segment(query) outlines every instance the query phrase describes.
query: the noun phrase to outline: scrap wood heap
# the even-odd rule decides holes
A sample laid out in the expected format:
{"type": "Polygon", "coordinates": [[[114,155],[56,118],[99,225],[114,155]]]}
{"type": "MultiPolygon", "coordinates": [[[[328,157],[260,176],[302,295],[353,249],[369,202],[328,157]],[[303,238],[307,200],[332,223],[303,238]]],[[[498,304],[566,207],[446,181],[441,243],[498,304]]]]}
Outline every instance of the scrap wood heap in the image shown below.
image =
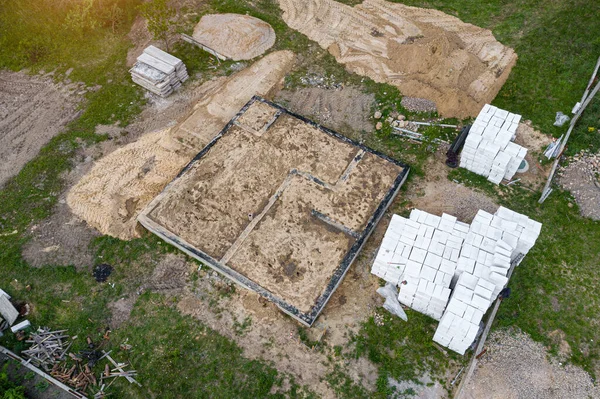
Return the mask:
{"type": "Polygon", "coordinates": [[[403,304],[440,321],[433,340],[463,355],[475,338],[484,314],[507,283],[511,264],[519,262],[534,245],[541,231],[542,224],[523,215],[501,206],[493,215],[480,209],[470,225],[460,222],[453,216],[444,214],[440,217],[416,209],[411,212],[409,220],[394,214],[370,272],[389,282],[400,286],[399,301],[403,304]]]}
{"type": "Polygon", "coordinates": [[[179,87],[188,79],[188,74],[184,63],[179,59],[153,46],[149,46],[144,51],[137,59],[136,63],[130,70],[133,81],[148,90],[163,97],[166,97],[179,87]]]}
{"type": "MultiPolygon", "coordinates": [[[[119,377],[125,378],[129,382],[141,386],[133,377],[138,374],[134,369],[126,370],[128,363],[121,363],[116,361],[110,356],[110,352],[101,351],[95,343],[88,336],[87,341],[88,348],[75,354],[69,351],[72,344],[70,336],[64,333],[68,330],[51,331],[48,327],[44,327],[31,334],[25,342],[32,344],[31,347],[21,352],[24,358],[35,367],[42,368],[57,380],[80,392],[85,392],[88,388],[91,392],[95,392],[94,398],[98,399],[107,396],[106,390],[119,377]],[[105,364],[100,375],[96,376],[93,369],[104,358],[110,362],[105,364]],[[109,383],[105,383],[108,379],[114,379],[109,383]]],[[[108,339],[108,331],[103,338],[108,339]]],[[[127,345],[127,349],[131,349],[131,345],[127,345]]]]}
{"type": "Polygon", "coordinates": [[[40,367],[48,371],[65,359],[65,356],[72,344],[70,341],[65,347],[66,341],[70,339],[69,335],[64,334],[67,330],[50,331],[48,327],[38,328],[37,332],[30,334],[30,338],[24,342],[33,344],[29,349],[22,351],[22,355],[29,359],[30,363],[34,364],[36,367],[40,367]]]}
{"type": "Polygon", "coordinates": [[[91,369],[87,364],[82,367],[81,363],[78,362],[70,367],[65,364],[55,364],[49,374],[61,382],[70,386],[82,392],[92,385],[97,387],[98,382],[91,369]]]}

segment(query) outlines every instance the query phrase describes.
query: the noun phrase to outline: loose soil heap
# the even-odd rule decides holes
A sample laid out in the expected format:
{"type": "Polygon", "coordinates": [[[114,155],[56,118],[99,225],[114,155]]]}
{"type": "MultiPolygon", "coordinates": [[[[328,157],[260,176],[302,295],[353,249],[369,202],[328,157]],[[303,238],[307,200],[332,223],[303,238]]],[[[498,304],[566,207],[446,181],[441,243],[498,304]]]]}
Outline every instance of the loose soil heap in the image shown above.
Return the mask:
{"type": "Polygon", "coordinates": [[[79,181],[67,195],[67,202],[74,213],[102,233],[123,239],[130,239],[138,236],[136,216],[177,174],[221,129],[235,114],[238,110],[256,94],[267,95],[282,79],[293,64],[294,56],[292,52],[283,51],[270,54],[253,65],[216,85],[212,82],[207,82],[212,88],[208,95],[199,101],[189,117],[176,126],[145,135],[135,142],[122,147],[96,162],[92,170],[79,181]]]}
{"type": "Polygon", "coordinates": [[[430,99],[436,103],[438,111],[442,116],[463,118],[476,115],[485,103],[491,102],[506,80],[517,59],[515,52],[497,41],[489,30],[485,30],[438,11],[405,6],[381,0],[365,0],[362,4],[352,7],[330,0],[279,0],[285,23],[316,41],[350,71],[367,76],[378,82],[386,82],[398,87],[405,95],[430,99]]]}
{"type": "Polygon", "coordinates": [[[310,118],[328,127],[345,133],[365,131],[371,133],[374,129],[371,119],[371,109],[375,102],[374,95],[365,93],[357,87],[348,86],[341,89],[329,89],[317,87],[311,87],[303,88],[293,91],[284,90],[278,93],[275,101],[285,105],[291,111],[310,118]]]}
{"type": "Polygon", "coordinates": [[[256,57],[262,54],[274,45],[276,37],[274,30],[269,24],[259,19],[247,15],[233,14],[210,14],[202,17],[200,21],[196,26],[193,33],[193,38],[202,44],[233,60],[248,60],[256,57]]]}
{"type": "Polygon", "coordinates": [[[65,85],[54,83],[50,77],[30,76],[23,73],[0,71],[0,186],[20,171],[27,162],[33,159],[47,142],[65,128],[66,124],[76,117],[78,100],[74,92],[79,87],[73,84],[65,85]]]}

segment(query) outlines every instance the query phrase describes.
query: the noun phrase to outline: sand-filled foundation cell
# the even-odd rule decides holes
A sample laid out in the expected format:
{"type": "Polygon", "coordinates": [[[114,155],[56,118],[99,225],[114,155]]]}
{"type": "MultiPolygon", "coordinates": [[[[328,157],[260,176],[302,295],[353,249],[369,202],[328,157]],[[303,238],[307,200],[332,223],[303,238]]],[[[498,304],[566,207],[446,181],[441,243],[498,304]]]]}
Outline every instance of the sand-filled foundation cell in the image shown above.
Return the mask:
{"type": "Polygon", "coordinates": [[[343,277],[376,224],[397,193],[410,170],[407,166],[356,143],[260,97],[254,97],[141,214],[139,221],[152,232],[240,284],[257,292],[306,325],[312,324],[343,277]]]}

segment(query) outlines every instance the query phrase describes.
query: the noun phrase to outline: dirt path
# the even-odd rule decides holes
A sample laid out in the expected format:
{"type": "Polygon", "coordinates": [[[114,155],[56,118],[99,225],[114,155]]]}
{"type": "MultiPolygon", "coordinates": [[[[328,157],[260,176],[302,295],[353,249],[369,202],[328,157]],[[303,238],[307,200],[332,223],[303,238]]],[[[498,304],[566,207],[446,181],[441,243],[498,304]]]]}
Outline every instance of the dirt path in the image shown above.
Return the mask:
{"type": "MultiPolygon", "coordinates": [[[[228,78],[208,82],[198,89],[203,95],[194,105],[190,115],[177,125],[146,135],[134,142],[118,149],[96,162],[92,168],[71,190],[67,196],[67,202],[75,214],[102,233],[125,239],[136,237],[137,215],[176,175],[221,129],[254,94],[261,94],[267,96],[285,75],[294,62],[293,53],[284,51],[270,54],[253,65],[228,78]]],[[[184,97],[182,107],[186,108],[185,103],[194,104],[184,97]]],[[[169,119],[162,117],[162,123],[169,119]]]]}
{"type": "MultiPolygon", "coordinates": [[[[298,323],[282,313],[271,304],[262,301],[256,293],[236,288],[236,293],[221,300],[217,307],[211,304],[210,297],[206,294],[211,290],[201,287],[196,292],[183,297],[177,308],[184,314],[193,316],[221,334],[233,340],[243,348],[245,357],[266,361],[272,364],[277,370],[294,376],[298,384],[307,386],[322,398],[336,398],[335,394],[324,379],[333,370],[334,364],[339,363],[353,380],[369,389],[373,389],[377,378],[377,368],[364,358],[341,361],[337,360],[330,362],[327,355],[332,352],[332,347],[338,339],[331,339],[331,334],[336,338],[348,332],[345,327],[334,325],[328,321],[320,321],[309,332],[313,340],[323,330],[325,324],[330,327],[325,338],[325,350],[312,350],[298,339],[298,323]],[[246,320],[251,320],[250,326],[240,332],[239,327],[246,320]]],[[[215,281],[218,285],[220,278],[209,271],[209,275],[201,281],[215,281]]],[[[350,303],[346,313],[354,314],[353,323],[357,318],[356,308],[350,303]]],[[[369,290],[369,294],[375,291],[369,290]]]]}
{"type": "Polygon", "coordinates": [[[549,358],[546,349],[543,345],[532,340],[528,335],[518,331],[512,331],[500,330],[493,333],[487,341],[487,352],[482,358],[470,382],[465,388],[466,398],[471,399],[487,398],[492,399],[532,399],[536,398],[551,399],[578,398],[600,398],[600,387],[594,384],[590,376],[581,368],[571,365],[564,364],[553,358],[549,358]]]}
{"type": "Polygon", "coordinates": [[[361,4],[351,7],[332,0],[279,0],[285,23],[316,41],[350,71],[367,76],[378,82],[386,82],[398,87],[404,95],[425,98],[435,102],[441,116],[462,118],[476,115],[484,104],[491,102],[503,85],[516,61],[517,56],[513,50],[496,41],[491,32],[463,22],[456,18],[435,10],[410,7],[381,0],[366,0],[361,4]]]}
{"type": "Polygon", "coordinates": [[[47,142],[62,131],[68,123],[78,115],[77,106],[84,92],[79,85],[74,84],[64,85],[53,82],[50,76],[31,76],[21,72],[17,73],[5,71],[0,71],[0,186],[20,171],[27,162],[33,159],[47,142]]]}

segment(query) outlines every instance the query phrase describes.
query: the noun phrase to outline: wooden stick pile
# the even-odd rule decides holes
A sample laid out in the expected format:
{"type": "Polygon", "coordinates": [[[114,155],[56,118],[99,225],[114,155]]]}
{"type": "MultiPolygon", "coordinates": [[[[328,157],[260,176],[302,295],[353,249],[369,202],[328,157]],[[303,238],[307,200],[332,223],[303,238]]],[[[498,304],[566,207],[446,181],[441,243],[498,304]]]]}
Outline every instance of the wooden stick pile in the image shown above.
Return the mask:
{"type": "Polygon", "coordinates": [[[136,63],[130,70],[133,81],[148,90],[163,97],[167,97],[175,90],[180,87],[183,82],[188,79],[188,74],[185,66],[181,60],[153,46],[149,46],[137,59],[136,63]]]}
{"type": "Polygon", "coordinates": [[[63,330],[51,331],[48,327],[38,329],[37,333],[32,333],[26,342],[33,344],[30,348],[22,352],[22,355],[37,367],[41,367],[47,371],[51,369],[63,360],[72,343],[65,344],[70,335],[62,334],[68,330],[63,330]]]}
{"type": "Polygon", "coordinates": [[[61,382],[66,384],[82,392],[84,392],[91,385],[95,386],[99,385],[96,378],[87,364],[83,366],[78,362],[69,368],[64,363],[63,365],[55,364],[50,373],[51,377],[52,376],[61,382]]]}

